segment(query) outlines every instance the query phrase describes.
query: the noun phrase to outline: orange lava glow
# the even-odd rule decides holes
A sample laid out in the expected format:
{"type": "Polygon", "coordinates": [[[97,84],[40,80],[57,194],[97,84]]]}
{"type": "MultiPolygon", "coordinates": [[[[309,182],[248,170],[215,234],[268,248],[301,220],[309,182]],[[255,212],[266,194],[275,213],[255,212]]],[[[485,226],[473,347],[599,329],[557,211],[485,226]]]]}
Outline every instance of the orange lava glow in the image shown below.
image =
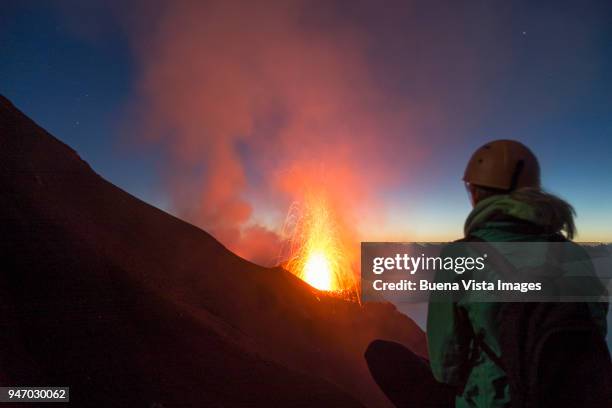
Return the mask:
{"type": "Polygon", "coordinates": [[[326,253],[322,251],[318,251],[312,253],[307,256],[306,261],[302,269],[302,274],[301,278],[312,286],[318,289],[329,291],[333,289],[332,273],[330,265],[330,261],[326,253]]]}
{"type": "Polygon", "coordinates": [[[284,229],[285,233],[288,237],[289,245],[288,253],[285,257],[284,267],[316,289],[333,293],[349,299],[355,299],[357,294],[357,288],[351,263],[351,256],[344,242],[338,223],[324,198],[314,196],[309,198],[299,205],[297,203],[291,206],[284,229]]]}

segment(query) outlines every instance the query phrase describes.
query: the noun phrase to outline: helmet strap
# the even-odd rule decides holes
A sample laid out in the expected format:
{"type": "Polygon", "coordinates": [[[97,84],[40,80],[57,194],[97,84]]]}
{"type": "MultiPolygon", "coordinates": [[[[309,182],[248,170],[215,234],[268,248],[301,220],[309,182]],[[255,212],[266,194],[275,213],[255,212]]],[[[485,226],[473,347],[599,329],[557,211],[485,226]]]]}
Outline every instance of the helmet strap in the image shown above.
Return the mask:
{"type": "Polygon", "coordinates": [[[524,167],[524,162],[523,160],[519,160],[516,164],[515,168],[513,172],[511,180],[510,189],[508,190],[512,191],[515,190],[518,182],[518,179],[524,167]]]}

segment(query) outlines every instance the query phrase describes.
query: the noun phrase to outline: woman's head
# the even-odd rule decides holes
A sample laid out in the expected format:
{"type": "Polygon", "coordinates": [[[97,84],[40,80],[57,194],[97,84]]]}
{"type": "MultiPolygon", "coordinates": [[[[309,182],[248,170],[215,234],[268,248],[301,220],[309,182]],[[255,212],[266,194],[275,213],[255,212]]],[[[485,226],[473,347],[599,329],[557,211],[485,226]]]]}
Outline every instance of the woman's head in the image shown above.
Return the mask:
{"type": "Polygon", "coordinates": [[[463,180],[466,184],[473,205],[485,198],[498,194],[507,194],[517,189],[524,188],[540,188],[540,169],[537,157],[522,143],[512,140],[496,140],[482,146],[474,152],[466,167],[463,180]]]}

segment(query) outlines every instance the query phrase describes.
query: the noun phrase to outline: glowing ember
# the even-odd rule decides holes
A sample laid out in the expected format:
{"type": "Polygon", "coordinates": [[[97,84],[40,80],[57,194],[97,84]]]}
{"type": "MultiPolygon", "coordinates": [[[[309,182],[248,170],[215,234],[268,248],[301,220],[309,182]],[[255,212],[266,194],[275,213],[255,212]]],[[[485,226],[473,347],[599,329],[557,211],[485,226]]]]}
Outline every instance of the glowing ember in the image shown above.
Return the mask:
{"type": "Polygon", "coordinates": [[[291,206],[283,231],[289,243],[289,248],[285,250],[284,267],[309,284],[317,289],[332,292],[347,298],[356,299],[357,289],[351,264],[349,252],[344,244],[339,226],[325,200],[319,196],[310,196],[301,204],[295,204],[291,206]]]}

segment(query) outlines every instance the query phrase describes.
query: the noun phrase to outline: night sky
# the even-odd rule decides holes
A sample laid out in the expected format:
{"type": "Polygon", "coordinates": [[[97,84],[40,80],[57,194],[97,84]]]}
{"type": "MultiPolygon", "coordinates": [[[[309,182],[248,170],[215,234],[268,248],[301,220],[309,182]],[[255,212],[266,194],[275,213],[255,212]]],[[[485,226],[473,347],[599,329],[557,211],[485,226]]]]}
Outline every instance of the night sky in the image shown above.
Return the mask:
{"type": "MultiPolygon", "coordinates": [[[[612,9],[610,1],[504,1],[447,2],[331,2],[319,7],[313,1],[300,12],[310,32],[320,31],[323,45],[326,33],[332,31],[341,44],[355,44],[370,83],[384,102],[384,111],[407,105],[407,127],[378,135],[380,145],[398,146],[392,157],[394,161],[406,160],[405,171],[392,187],[371,192],[379,202],[383,220],[364,228],[376,237],[387,236],[419,240],[458,239],[469,205],[461,178],[466,161],[473,150],[490,139],[513,138],[525,143],[540,157],[545,188],[569,200],[577,209],[578,240],[612,240],[612,182],[612,9]],[[335,27],[351,27],[338,34],[335,27]]],[[[168,174],[179,175],[199,165],[177,169],[177,147],[166,138],[143,141],[140,129],[143,81],[154,55],[146,47],[149,29],[154,42],[164,6],[158,2],[104,6],[102,2],[84,7],[68,2],[3,1],[0,10],[0,92],[48,131],[72,147],[103,177],[143,200],[180,216],[184,214],[173,188],[168,188],[168,174]]],[[[242,192],[253,208],[249,220],[274,230],[281,222],[288,203],[282,200],[271,201],[256,194],[267,184],[264,167],[258,160],[262,138],[243,139],[235,146],[247,183],[242,192]]],[[[258,119],[257,132],[272,132],[282,121],[267,114],[258,119]]],[[[198,192],[187,183],[179,201],[197,200],[198,192]]],[[[203,44],[199,51],[205,56],[212,41],[200,43],[199,31],[193,44],[203,44]]],[[[367,172],[370,158],[362,156],[363,172],[367,172]]],[[[284,113],[289,104],[278,98],[284,113]]],[[[184,47],[184,37],[175,46],[184,47]]]]}

